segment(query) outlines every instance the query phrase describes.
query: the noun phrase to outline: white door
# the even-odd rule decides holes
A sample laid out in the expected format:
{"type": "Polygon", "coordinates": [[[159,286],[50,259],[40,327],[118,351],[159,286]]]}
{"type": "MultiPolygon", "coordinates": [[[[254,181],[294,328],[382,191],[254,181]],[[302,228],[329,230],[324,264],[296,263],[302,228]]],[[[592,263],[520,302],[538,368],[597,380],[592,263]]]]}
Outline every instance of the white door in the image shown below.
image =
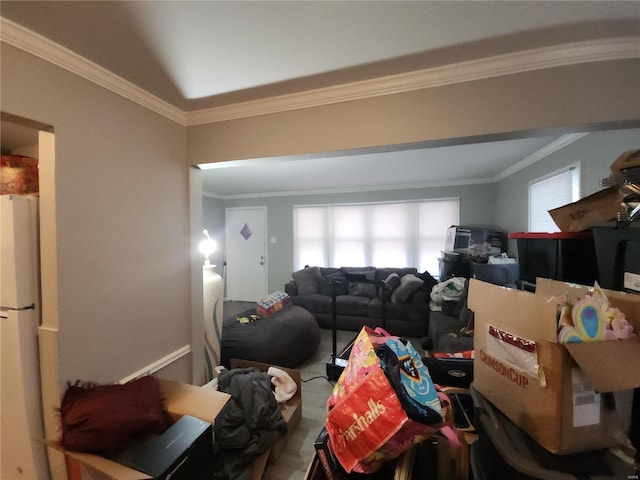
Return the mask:
{"type": "Polygon", "coordinates": [[[267,294],[266,226],[266,207],[251,207],[249,208],[232,208],[226,209],[226,252],[227,264],[226,268],[227,298],[231,300],[256,302],[267,294]]]}

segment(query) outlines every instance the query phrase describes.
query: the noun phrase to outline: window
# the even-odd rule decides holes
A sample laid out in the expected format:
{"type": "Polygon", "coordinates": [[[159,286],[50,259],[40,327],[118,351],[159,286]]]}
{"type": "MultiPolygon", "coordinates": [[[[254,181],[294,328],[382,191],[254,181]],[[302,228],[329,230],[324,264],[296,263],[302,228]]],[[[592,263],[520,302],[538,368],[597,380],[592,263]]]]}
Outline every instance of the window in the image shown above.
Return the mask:
{"type": "Polygon", "coordinates": [[[341,266],[416,267],[420,271],[427,270],[435,276],[439,271],[438,259],[444,246],[448,227],[459,224],[459,199],[439,199],[430,201],[339,205],[301,206],[294,207],[294,266],[296,270],[308,265],[328,266],[337,267],[341,266]]]}
{"type": "Polygon", "coordinates": [[[556,172],[547,177],[534,181],[529,184],[529,232],[558,232],[559,230],[548,211],[576,201],[580,198],[579,184],[580,180],[580,169],[579,164],[575,164],[567,168],[556,172]]]}

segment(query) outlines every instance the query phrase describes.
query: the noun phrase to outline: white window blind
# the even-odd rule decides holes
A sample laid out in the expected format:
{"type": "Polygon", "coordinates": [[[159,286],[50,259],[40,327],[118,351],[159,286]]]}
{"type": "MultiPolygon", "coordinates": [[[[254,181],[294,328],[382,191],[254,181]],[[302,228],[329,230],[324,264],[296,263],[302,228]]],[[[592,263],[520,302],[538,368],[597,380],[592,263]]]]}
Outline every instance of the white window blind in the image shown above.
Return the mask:
{"type": "Polygon", "coordinates": [[[542,179],[530,183],[529,188],[529,232],[557,232],[559,230],[548,211],[575,201],[579,200],[579,184],[580,174],[579,165],[574,165],[566,169],[562,170],[542,179]]]}
{"type": "Polygon", "coordinates": [[[448,226],[459,224],[459,199],[440,199],[418,202],[379,203],[348,205],[294,206],[294,268],[299,269],[306,265],[338,267],[342,266],[415,267],[420,271],[427,270],[435,276],[439,270],[438,259],[444,246],[448,226]]]}

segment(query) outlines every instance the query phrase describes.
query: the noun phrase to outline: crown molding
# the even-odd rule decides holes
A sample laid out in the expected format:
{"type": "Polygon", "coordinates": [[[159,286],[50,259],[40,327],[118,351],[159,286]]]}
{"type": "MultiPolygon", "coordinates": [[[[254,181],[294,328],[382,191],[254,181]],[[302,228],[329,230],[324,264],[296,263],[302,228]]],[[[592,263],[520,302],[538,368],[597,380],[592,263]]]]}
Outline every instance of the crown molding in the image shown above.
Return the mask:
{"type": "Polygon", "coordinates": [[[203,193],[203,196],[224,200],[247,199],[312,195],[370,192],[370,191],[386,191],[420,189],[440,187],[447,187],[488,184],[494,184],[559,151],[586,136],[590,132],[579,132],[570,134],[565,134],[524,158],[515,164],[492,177],[473,178],[450,180],[433,181],[407,184],[328,188],[307,190],[300,190],[222,195],[203,193]]]}
{"type": "Polygon", "coordinates": [[[553,154],[562,149],[586,136],[590,132],[583,132],[581,133],[565,134],[554,141],[548,144],[500,173],[494,177],[493,181],[497,182],[512,175],[521,170],[553,154]]]}
{"type": "Polygon", "coordinates": [[[451,181],[437,181],[406,184],[350,187],[340,187],[320,189],[300,190],[239,194],[220,195],[204,194],[207,196],[224,200],[263,198],[315,195],[352,193],[373,192],[405,190],[416,190],[429,188],[488,184],[495,183],[495,178],[480,178],[476,179],[462,179],[451,181]]]}
{"type": "Polygon", "coordinates": [[[241,103],[186,112],[181,110],[81,56],[14,22],[0,16],[0,40],[82,77],[184,126],[192,126],[357,100],[418,90],[530,71],[582,63],[640,58],[640,37],[626,37],[570,43],[495,56],[378,78],[241,103]]]}
{"type": "Polygon", "coordinates": [[[187,126],[204,124],[319,106],[454,84],[530,71],[582,63],[640,58],[640,37],[624,37],[611,39],[571,43],[495,56],[438,67],[297,93],[253,101],[194,111],[187,113],[187,126]]]}
{"type": "Polygon", "coordinates": [[[185,112],[162,100],[146,91],[66,48],[46,38],[7,19],[0,17],[0,40],[8,44],[42,59],[107,89],[142,106],[182,125],[186,124],[185,112]]]}

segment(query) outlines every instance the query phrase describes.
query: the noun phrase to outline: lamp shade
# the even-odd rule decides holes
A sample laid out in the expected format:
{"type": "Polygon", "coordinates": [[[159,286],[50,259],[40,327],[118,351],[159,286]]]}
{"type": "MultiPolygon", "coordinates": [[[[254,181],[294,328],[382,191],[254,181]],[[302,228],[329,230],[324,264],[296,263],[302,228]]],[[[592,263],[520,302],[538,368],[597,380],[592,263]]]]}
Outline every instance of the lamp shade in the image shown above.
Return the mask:
{"type": "Polygon", "coordinates": [[[201,253],[205,256],[205,260],[208,262],[212,253],[216,250],[217,246],[216,242],[212,239],[210,237],[206,228],[203,231],[203,238],[199,245],[199,249],[201,253]]]}

